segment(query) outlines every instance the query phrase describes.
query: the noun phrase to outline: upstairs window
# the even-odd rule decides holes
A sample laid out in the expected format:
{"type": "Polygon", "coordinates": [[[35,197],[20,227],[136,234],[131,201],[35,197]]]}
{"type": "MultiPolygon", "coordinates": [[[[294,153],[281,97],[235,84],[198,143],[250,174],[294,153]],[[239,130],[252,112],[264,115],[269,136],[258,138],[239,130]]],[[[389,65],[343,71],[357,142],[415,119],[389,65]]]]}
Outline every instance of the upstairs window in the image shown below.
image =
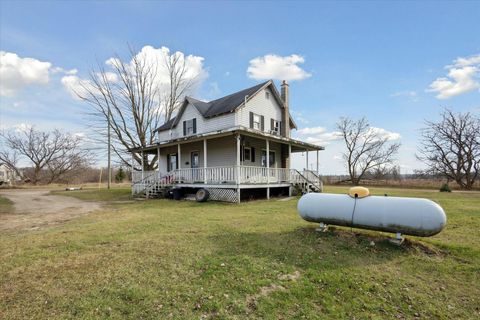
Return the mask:
{"type": "Polygon", "coordinates": [[[256,114],[252,112],[250,112],[250,127],[251,129],[263,131],[264,129],[264,116],[256,114]]]}
{"type": "Polygon", "coordinates": [[[196,122],[196,118],[194,118],[192,119],[183,121],[183,134],[184,136],[196,134],[197,133],[196,122]]]}
{"type": "Polygon", "coordinates": [[[265,91],[265,97],[267,100],[270,99],[270,92],[266,91],[265,91]]]}
{"type": "Polygon", "coordinates": [[[271,119],[271,134],[280,135],[281,133],[281,121],[275,120],[276,119],[271,119]]]}
{"type": "Polygon", "coordinates": [[[261,128],[261,117],[259,115],[255,114],[254,113],[253,122],[253,129],[260,130],[261,128]]]}

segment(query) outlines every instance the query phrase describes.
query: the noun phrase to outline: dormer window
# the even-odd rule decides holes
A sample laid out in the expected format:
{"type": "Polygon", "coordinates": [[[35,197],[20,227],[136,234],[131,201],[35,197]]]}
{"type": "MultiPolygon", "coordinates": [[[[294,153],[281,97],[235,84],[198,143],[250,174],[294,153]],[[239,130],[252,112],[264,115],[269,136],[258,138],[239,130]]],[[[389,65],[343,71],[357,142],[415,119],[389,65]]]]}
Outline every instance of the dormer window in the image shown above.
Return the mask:
{"type": "Polygon", "coordinates": [[[194,118],[192,119],[183,121],[183,134],[184,136],[196,134],[197,131],[196,126],[196,118],[194,118]]]}

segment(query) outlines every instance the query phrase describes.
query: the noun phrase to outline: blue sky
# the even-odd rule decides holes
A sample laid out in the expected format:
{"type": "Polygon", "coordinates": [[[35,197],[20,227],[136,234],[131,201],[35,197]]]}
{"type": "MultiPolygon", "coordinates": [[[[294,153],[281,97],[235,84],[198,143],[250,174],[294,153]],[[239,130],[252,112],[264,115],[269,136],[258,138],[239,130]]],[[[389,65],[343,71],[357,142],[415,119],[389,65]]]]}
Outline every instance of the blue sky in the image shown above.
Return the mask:
{"type": "MultiPolygon", "coordinates": [[[[213,99],[258,83],[262,76],[278,75],[274,67],[262,65],[264,72],[254,78],[246,72],[253,59],[273,55],[284,62],[294,54],[303,60],[292,65],[303,72],[303,79],[290,81],[292,111],[300,128],[316,129],[299,131],[296,136],[325,144],[327,149],[320,155],[322,173],[341,173],[345,171],[340,160],[341,144],[329,138],[340,115],[355,118],[366,116],[374,127],[381,128],[403,144],[397,159],[405,173],[422,166],[414,158],[419,132],[423,119],[436,119],[443,105],[458,111],[480,112],[480,59],[480,2],[299,2],[157,2],[121,1],[117,2],[1,1],[0,6],[0,50],[18,55],[18,60],[28,58],[50,63],[47,74],[34,79],[17,79],[12,76],[0,78],[0,85],[6,88],[0,99],[0,125],[5,128],[21,124],[34,124],[43,129],[61,128],[73,132],[85,132],[84,112],[88,107],[72,97],[61,81],[71,69],[77,69],[76,77],[85,77],[93,64],[107,60],[114,51],[124,55],[128,44],[139,50],[145,46],[162,47],[203,58],[202,67],[207,75],[196,95],[203,99],[213,99]]],[[[295,164],[299,167],[303,160],[297,157],[295,164]]]]}

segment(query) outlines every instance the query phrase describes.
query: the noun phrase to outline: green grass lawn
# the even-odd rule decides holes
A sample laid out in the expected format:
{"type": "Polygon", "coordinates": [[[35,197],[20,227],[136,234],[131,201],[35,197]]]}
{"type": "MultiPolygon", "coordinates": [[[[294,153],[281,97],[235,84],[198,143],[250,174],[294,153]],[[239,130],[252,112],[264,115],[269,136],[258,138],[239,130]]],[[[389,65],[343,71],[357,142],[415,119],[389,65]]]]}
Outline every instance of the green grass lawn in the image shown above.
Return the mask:
{"type": "Polygon", "coordinates": [[[132,200],[131,189],[129,188],[118,188],[107,189],[89,188],[81,190],[70,191],[58,190],[50,192],[56,195],[60,195],[71,196],[77,198],[81,200],[92,201],[121,201],[132,200]]]}
{"type": "MultiPolygon", "coordinates": [[[[58,226],[36,232],[0,234],[0,319],[46,318],[50,319],[81,318],[93,319],[116,318],[144,319],[255,318],[260,319],[323,318],[374,319],[411,318],[472,319],[480,317],[480,193],[444,193],[414,190],[386,189],[372,189],[374,194],[425,197],[438,201],[447,212],[448,220],[446,229],[438,235],[427,239],[412,238],[401,248],[384,240],[390,235],[347,228],[336,228],[325,233],[314,232],[315,224],[304,222],[296,212],[296,201],[258,201],[239,204],[181,202],[158,200],[112,204],[99,211],[58,226]]],[[[129,189],[112,191],[92,190],[63,193],[84,199],[111,200],[129,198],[129,189]]],[[[330,188],[326,192],[345,192],[346,188],[330,188]]]]}
{"type": "Polygon", "coordinates": [[[0,214],[5,214],[12,213],[14,212],[13,203],[8,199],[4,197],[0,196],[0,214]]]}

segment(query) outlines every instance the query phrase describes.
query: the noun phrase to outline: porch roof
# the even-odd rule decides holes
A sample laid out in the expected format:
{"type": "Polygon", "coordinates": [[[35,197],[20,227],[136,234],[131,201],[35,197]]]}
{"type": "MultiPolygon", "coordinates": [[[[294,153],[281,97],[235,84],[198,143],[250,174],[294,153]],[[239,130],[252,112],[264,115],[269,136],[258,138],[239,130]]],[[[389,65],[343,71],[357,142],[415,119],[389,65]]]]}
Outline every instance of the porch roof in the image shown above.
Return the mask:
{"type": "Polygon", "coordinates": [[[271,141],[292,145],[291,152],[301,152],[308,151],[325,150],[324,147],[294,139],[275,135],[264,132],[262,132],[241,126],[232,128],[185,137],[178,138],[158,143],[145,147],[133,148],[129,149],[129,152],[140,152],[156,154],[158,147],[165,147],[198,141],[236,134],[236,133],[261,139],[267,139],[271,141]]]}

